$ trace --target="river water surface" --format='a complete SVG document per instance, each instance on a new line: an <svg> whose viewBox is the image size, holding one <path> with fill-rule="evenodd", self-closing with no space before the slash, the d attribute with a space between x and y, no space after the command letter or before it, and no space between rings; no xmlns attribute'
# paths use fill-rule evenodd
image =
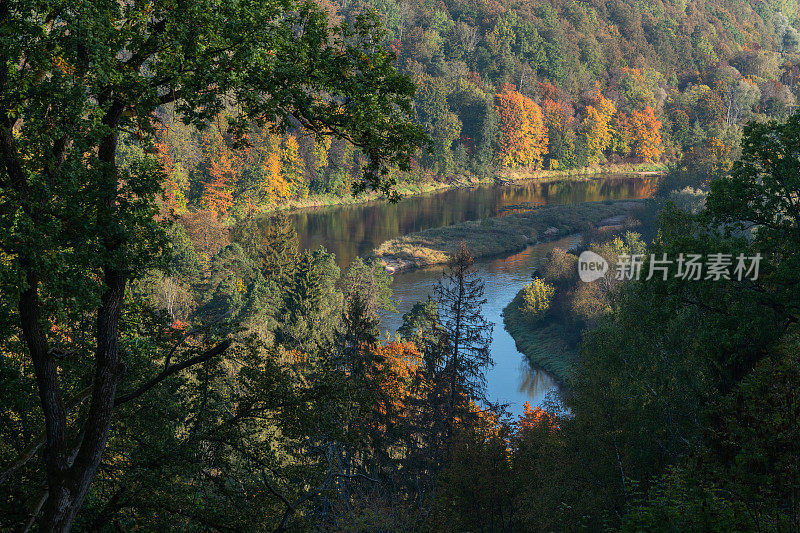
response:
<svg viewBox="0 0 800 533"><path fill-rule="evenodd" d="M546 204L569 204L582 202L650 197L654 189L655 179L614 176L580 182L526 183L504 186L487 185L470 189L455 189L418 197L409 197L393 205L383 202L302 210L292 215L303 249L322 247L336 254L337 261L343 268L356 257L365 255L386 240L420 230L498 215L506 207L532 202ZM501 312L529 279L539 260L554 246L568 247L574 243L574 238L567 238L556 242L531 246L521 252L505 257L476 260L476 269L486 284L484 314L494 325L491 350L495 365L487 371L487 396L492 402L506 403L513 414L521 413L525 402L529 400L532 406L541 405L552 391L558 390L555 381L545 372L531 367L503 326ZM443 272L441 266L396 274L392 284L398 313L385 313L380 326L388 334L394 334L401 321L401 317L418 301L426 298Z"/></svg>

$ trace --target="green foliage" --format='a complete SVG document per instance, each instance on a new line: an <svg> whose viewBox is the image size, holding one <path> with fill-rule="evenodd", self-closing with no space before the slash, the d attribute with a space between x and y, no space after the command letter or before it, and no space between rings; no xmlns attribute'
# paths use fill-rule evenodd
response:
<svg viewBox="0 0 800 533"><path fill-rule="evenodd" d="M358 298L364 303L367 314L376 317L379 310L388 311L396 311L391 298L392 291L390 287L392 280L391 276L380 263L369 260L365 262L360 258L356 258L344 271L339 281L339 285L346 299Z"/></svg>
<svg viewBox="0 0 800 533"><path fill-rule="evenodd" d="M695 530L699 528L717 531L755 531L761 528L792 530L798 526L797 500L796 491L800 476L792 457L796 456L798 406L791 396L798 383L796 338L793 334L768 358L763 361L713 411L714 426L707 436L708 443L701 454L702 462L695 463L691 459L672 469L654 484L646 498L632 508L623 520L623 531L637 531L667 524L675 530Z"/></svg>
<svg viewBox="0 0 800 533"><path fill-rule="evenodd" d="M310 350L332 340L336 325L343 308L343 295L335 288L340 276L340 270L333 257L322 249L311 252L307 250L299 256L296 267L286 288L281 323L277 331L278 341L287 348Z"/></svg>
<svg viewBox="0 0 800 533"><path fill-rule="evenodd" d="M795 114L785 123L753 124L745 128L741 159L734 164L730 178L718 180L713 183L707 201L707 212L711 220L725 225L726 233L730 235L740 234L747 227L755 225L755 238L751 246L764 256L775 269L765 269L760 283L769 287L775 298L779 298L782 306L788 306L787 312L796 312L798 302L789 288L800 271L800 257L798 253L800 224L800 214L796 202L796 191L800 190L800 179L796 170L800 167L800 157L796 149L796 140L800 132L800 114Z"/></svg>
<svg viewBox="0 0 800 533"><path fill-rule="evenodd" d="M456 440L448 468L444 471L440 480L442 490L437 494L436 511L431 521L431 527L438 531L457 532L474 528L492 531L510 530L515 521L514 491L516 487L512 480L514 476L513 464L509 459L505 434L485 435L477 431L464 433Z"/></svg>
<svg viewBox="0 0 800 533"><path fill-rule="evenodd" d="M323 9L310 2L253 3L249 2L122 3L99 0L75 4L20 2L0 6L2 61L0 68L0 160L0 222L6 230L0 238L3 324L16 324L12 334L24 341L13 347L14 357L29 358L38 388L46 441L41 456L46 467L33 472L39 486L49 487L41 504L32 506L31 528L41 508L41 529L67 531L73 524L97 473L112 430L117 392L154 375L151 386L192 364L207 362L209 367L198 371L204 389L189 401L204 402L209 394L225 395L213 374L218 361L208 362L229 348L233 341L191 329L182 338L195 343L189 351L159 341L164 324L126 339L126 307L142 303L128 291L129 282L155 283L136 290L161 297L177 332L198 299L204 301L201 315L218 319L241 318L252 293L264 300L264 279L243 248L208 230L213 224L185 224L186 234L210 236L200 254L174 234L176 260L171 263L168 246L170 210L184 210L188 175L155 141L167 112L202 131L213 118L228 121L213 133L228 136L212 146L220 158L209 162L216 215L226 215L233 199L238 158L228 152L246 145L250 126L268 123L279 133L299 126L318 135L345 138L360 149L358 190L369 187L391 195L390 167L408 168L410 157L426 136L410 119L414 83L394 67L395 56L384 46L385 35L374 15L358 15L349 23L330 25ZM338 314L340 296L332 289L339 272L319 254L303 273L318 272L327 282L315 295L327 311ZM304 314L303 303L289 299L290 330L306 338L306 326L324 339L334 327ZM207 290L201 299L189 293L199 274L197 258L208 262ZM14 501L21 510L40 490L27 481L15 492ZM160 270L189 276L178 281L152 272ZM314 292L296 275L297 294ZM198 409L194 412L220 419L221 411ZM297 154L286 144L287 161L298 163ZM81 354L61 364L55 354ZM188 357L181 365L171 365L173 355ZM185 429L178 424L169 428L177 434ZM165 416L175 419L171 404ZM189 213L195 223L203 217Z"/></svg>
<svg viewBox="0 0 800 533"><path fill-rule="evenodd" d="M532 491L529 501L542 506L527 527L535 529L554 521L592 530L607 526L627 531L662 530L758 531L763 529L792 530L798 526L796 493L800 477L794 464L797 421L796 308L786 282L798 279L793 272L795 227L788 204L768 191L788 169L800 166L793 161L770 177L771 162L789 158L781 125L748 129L742 150L754 155L744 156L729 179L712 182L713 205L695 214L667 206L662 213L657 238L647 249L634 233L594 247L612 261L621 254L643 253L676 257L681 253L764 255L757 280L684 280L673 275L629 282L594 295L607 307L581 342L579 359L566 374L564 402L571 415L560 418L554 445L539 451L536 459L547 466L535 484L548 490ZM546 357L546 327L520 327L512 305L504 311L507 325L522 349L559 371L558 358ZM603 287L603 279L579 286L575 298L586 287ZM747 221L758 217L762 223L747 232ZM782 237L765 238L775 231Z"/></svg>
<svg viewBox="0 0 800 533"><path fill-rule="evenodd" d="M533 324L521 310L521 297L519 293L503 311L504 326L514 340L517 348L536 368L541 368L560 381L566 381L569 371L577 359L577 351L566 342L567 334L563 325L553 321L544 321Z"/></svg>
<svg viewBox="0 0 800 533"><path fill-rule="evenodd" d="M650 491L646 504L636 505L624 516L620 530L624 532L635 532L653 529L676 531L693 531L700 530L713 532L740 531L757 531L756 526L744 505L728 497L725 491L711 482L699 483L687 468L670 468L668 472L658 479Z"/></svg>

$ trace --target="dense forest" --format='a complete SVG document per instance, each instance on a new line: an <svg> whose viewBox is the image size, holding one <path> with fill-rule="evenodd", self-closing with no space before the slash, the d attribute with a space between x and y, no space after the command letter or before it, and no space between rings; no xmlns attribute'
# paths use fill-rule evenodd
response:
<svg viewBox="0 0 800 533"><path fill-rule="evenodd" d="M36 2L17 0L0 3L0 372L0 526L3 530L84 531L554 531L794 531L800 529L800 417L797 326L800 271L800 113L794 113L800 70L797 6L792 2L700 2L434 3L135 1ZM659 213L653 238L584 233L592 251L652 257L721 254L762 258L756 276L688 279L674 275L606 284L600 296L582 288L581 320L571 333L579 355L564 372L563 396L515 417L485 393L492 327L484 316L485 288L467 244L459 245L429 299L414 303L394 337L381 337L379 314L395 309L390 276L379 262L357 259L342 269L326 249L302 250L292 221L274 209L308 195L344 196L369 190L392 199L405 184L635 164L668 164L651 209ZM574 254L553 252L522 296L532 325L576 276Z"/></svg>
<svg viewBox="0 0 800 533"><path fill-rule="evenodd" d="M680 161L696 174L737 156L741 126L749 120L786 117L796 106L800 73L800 38L795 27L797 6L794 2L599 2L557 1L533 4L494 1L460 2L321 2L331 24L351 24L364 12L377 11L386 29L382 38L401 72L406 72L418 87L413 99L414 119L429 134L431 143L413 155L408 171L391 173L391 178L407 186L431 181L446 184L468 177L483 177L504 173L528 175L537 169L570 170L627 164L647 168L650 163ZM163 108L158 154L170 175L168 186L172 206L181 214L188 208L214 210L220 217L239 220L251 214L321 196L328 201L350 194L350 184L358 181L364 153L343 140L318 139L299 124L283 132L254 127L249 133L250 148L237 152L227 131L228 109L202 132L183 124L174 109Z"/></svg>

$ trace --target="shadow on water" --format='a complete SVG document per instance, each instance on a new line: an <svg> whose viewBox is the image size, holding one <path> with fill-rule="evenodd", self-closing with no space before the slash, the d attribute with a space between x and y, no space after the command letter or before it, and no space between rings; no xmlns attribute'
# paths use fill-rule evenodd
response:
<svg viewBox="0 0 800 533"><path fill-rule="evenodd" d="M336 254L337 262L344 267L356 257L365 255L386 240L417 231L498 215L504 207L527 203L561 204L650 197L657 180L616 176L579 182L527 183L508 186L483 186L470 189L449 190L424 196L407 198L393 205L385 202L304 210L292 215L303 249L312 249L321 246ZM547 373L531 367L527 360L516 348L514 340L503 327L502 310L530 278L539 260L554 246L568 247L575 241L570 237L556 242L533 246L504 258L484 259L476 261L476 269L486 284L484 314L494 325L491 349L495 365L486 373L488 397L491 401L508 404L511 413L520 414L526 400L533 406L541 405L550 393L558 390L558 385ZM402 315L418 301L426 298L441 275L441 266L394 275L392 286L397 303L398 313L385 313L380 327L388 334L393 334L400 324Z"/></svg>

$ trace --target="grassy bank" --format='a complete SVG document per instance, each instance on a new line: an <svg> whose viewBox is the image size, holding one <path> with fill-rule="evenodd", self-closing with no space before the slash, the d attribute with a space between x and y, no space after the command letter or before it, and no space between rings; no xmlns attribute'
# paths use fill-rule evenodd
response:
<svg viewBox="0 0 800 533"><path fill-rule="evenodd" d="M591 225L596 225L605 219L621 215L634 215L645 205L643 200L622 200L578 204L545 206L528 211L476 221L468 221L444 227L431 229L411 234L384 242L372 253L376 258L383 261L391 272L444 263L462 241L466 242L475 257L485 257L516 252L533 243L549 241L582 231Z"/></svg>
<svg viewBox="0 0 800 533"><path fill-rule="evenodd" d="M577 358L577 354L564 340L565 336L561 330L561 326L555 322L546 320L539 323L534 323L521 312L522 296L521 290L508 306L503 310L503 317L505 328L515 341L518 351L525 355L533 365L544 370L561 382L565 381L570 368Z"/></svg>
<svg viewBox="0 0 800 533"><path fill-rule="evenodd" d="M611 174L628 174L634 176L647 176L664 172L666 164L628 164L601 166L567 170L508 170L492 176L462 176L446 181L428 180L417 182L400 182L396 187L397 192L403 197L411 197L445 190L497 183L511 184L518 182L540 181L545 182L570 181L580 181L594 179ZM309 196L305 198L292 199L266 209L264 213L270 213L328 206L360 204L382 199L381 195L374 192L368 192L355 197L349 194L342 195L326 194Z"/></svg>
<svg viewBox="0 0 800 533"><path fill-rule="evenodd" d="M523 169L503 170L498 174L498 178L514 181L570 179L590 179L609 174L626 174L646 176L665 173L668 168L666 164L656 163L645 163L631 164L627 163L613 165L586 167L577 169L561 170L527 170Z"/></svg>

